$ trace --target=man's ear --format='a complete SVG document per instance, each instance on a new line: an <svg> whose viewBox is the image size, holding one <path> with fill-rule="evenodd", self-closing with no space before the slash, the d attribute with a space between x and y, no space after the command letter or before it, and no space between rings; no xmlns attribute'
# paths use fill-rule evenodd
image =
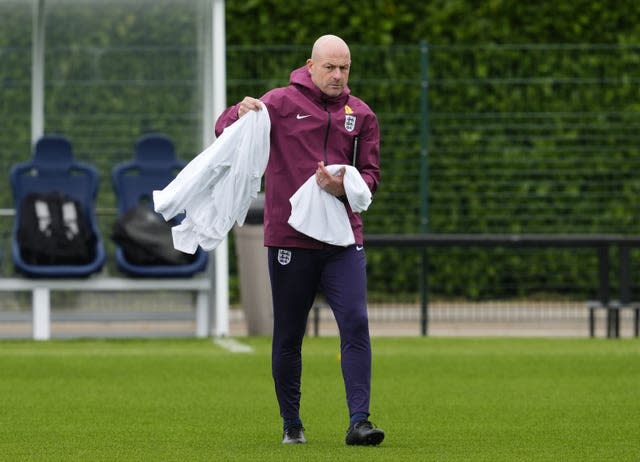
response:
<svg viewBox="0 0 640 462"><path fill-rule="evenodd" d="M313 65L313 60L309 58L306 62L306 66L308 70L309 73L311 73L311 69Z"/></svg>

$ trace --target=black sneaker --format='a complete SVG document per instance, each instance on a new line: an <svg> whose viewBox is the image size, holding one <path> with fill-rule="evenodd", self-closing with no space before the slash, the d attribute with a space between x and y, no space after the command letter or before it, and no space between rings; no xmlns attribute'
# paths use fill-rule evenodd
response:
<svg viewBox="0 0 640 462"><path fill-rule="evenodd" d="M282 443L285 444L302 444L307 442L304 435L304 428L301 426L293 426L288 428L284 431Z"/></svg>
<svg viewBox="0 0 640 462"><path fill-rule="evenodd" d="M383 440L385 435L383 430L376 428L369 420L362 420L349 427L346 436L346 445L379 445Z"/></svg>

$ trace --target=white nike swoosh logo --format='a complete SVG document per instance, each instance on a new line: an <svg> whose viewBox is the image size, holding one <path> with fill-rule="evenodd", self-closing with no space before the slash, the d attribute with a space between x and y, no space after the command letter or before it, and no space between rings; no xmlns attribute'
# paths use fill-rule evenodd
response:
<svg viewBox="0 0 640 462"><path fill-rule="evenodd" d="M363 248L363 246L360 246L356 245L356 251L361 251Z"/></svg>
<svg viewBox="0 0 640 462"><path fill-rule="evenodd" d="M308 114L302 115L298 113L296 117L299 120L304 119L311 116L312 115Z"/></svg>

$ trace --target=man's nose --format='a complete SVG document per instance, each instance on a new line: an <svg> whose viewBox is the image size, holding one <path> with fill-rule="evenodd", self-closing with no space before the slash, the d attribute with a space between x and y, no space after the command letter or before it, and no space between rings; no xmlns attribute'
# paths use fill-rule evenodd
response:
<svg viewBox="0 0 640 462"><path fill-rule="evenodd" d="M332 77L337 80L342 79L344 74L344 71L339 68L335 68L332 73Z"/></svg>

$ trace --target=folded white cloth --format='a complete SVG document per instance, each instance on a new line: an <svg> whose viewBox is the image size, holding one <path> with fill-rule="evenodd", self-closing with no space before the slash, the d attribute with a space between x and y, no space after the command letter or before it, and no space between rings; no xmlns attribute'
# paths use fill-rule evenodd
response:
<svg viewBox="0 0 640 462"><path fill-rule="evenodd" d="M270 141L270 121L268 112L263 103L261 111L251 111L227 128L212 144L199 154L181 170L174 180L162 190L153 191L154 210L168 220L184 211L187 215L180 224L172 228L173 243L176 249L189 253L195 253L199 244L206 251L215 249L226 236L235 223L243 226L249 207L261 188L261 178L265 171L269 155Z"/></svg>
<svg viewBox="0 0 640 462"><path fill-rule="evenodd" d="M339 199L320 188L316 181L314 174L298 189L290 199L292 210L288 222L296 230L315 239L332 245L345 246L354 244L355 240L345 206ZM366 211L372 200L372 196L368 187L355 167L348 165L331 164L326 167L333 176L344 166L345 168L343 183L347 199L351 208L355 212Z"/></svg>

